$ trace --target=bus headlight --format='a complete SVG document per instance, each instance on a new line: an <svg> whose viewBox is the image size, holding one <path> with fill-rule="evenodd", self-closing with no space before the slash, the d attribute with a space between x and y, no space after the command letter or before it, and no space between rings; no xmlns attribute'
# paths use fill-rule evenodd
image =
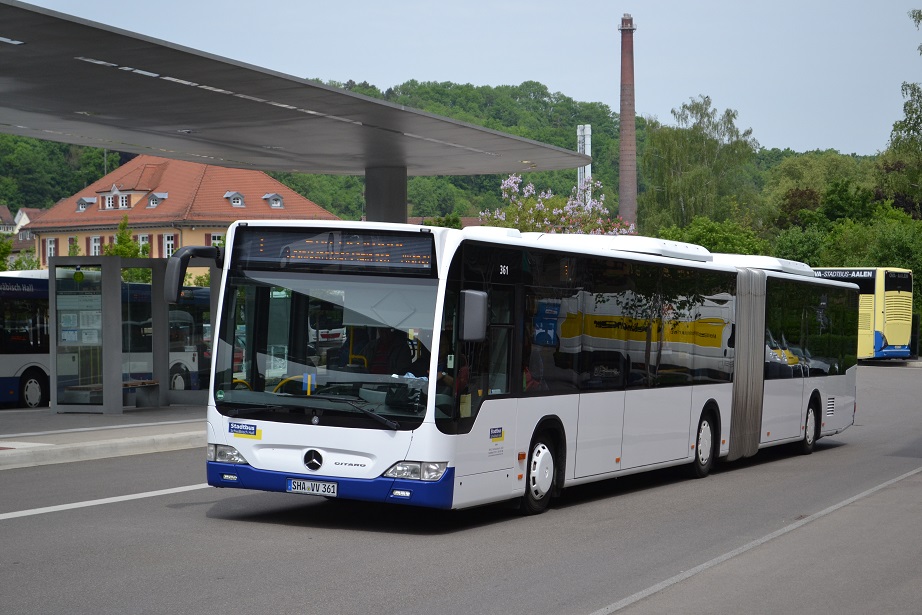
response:
<svg viewBox="0 0 922 615"><path fill-rule="evenodd" d="M384 476L391 478L410 480L435 481L439 480L444 474L447 468L447 462L433 462L403 461L395 464L385 472Z"/></svg>
<svg viewBox="0 0 922 615"><path fill-rule="evenodd" d="M223 463L236 464L249 464L238 450L231 446L224 445L208 444L206 451L206 457L207 461L211 461Z"/></svg>

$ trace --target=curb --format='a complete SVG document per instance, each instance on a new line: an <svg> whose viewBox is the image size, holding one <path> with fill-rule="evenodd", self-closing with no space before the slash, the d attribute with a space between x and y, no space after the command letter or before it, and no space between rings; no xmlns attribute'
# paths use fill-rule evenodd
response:
<svg viewBox="0 0 922 615"><path fill-rule="evenodd" d="M205 430L199 431L105 440L81 443L40 446L4 451L0 451L0 471L4 470L43 465L100 459L204 447L206 439Z"/></svg>

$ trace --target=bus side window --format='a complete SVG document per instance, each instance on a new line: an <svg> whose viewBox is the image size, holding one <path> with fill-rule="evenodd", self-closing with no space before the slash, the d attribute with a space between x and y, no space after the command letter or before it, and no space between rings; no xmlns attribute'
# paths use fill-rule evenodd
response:
<svg viewBox="0 0 922 615"><path fill-rule="evenodd" d="M491 340L490 364L488 372L487 394L492 395L504 394L509 392L509 363L511 330L507 328L495 328L488 333Z"/></svg>

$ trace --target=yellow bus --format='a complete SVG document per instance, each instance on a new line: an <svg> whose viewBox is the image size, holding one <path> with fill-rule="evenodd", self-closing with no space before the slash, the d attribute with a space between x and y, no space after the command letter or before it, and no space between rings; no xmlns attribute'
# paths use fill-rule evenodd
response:
<svg viewBox="0 0 922 615"><path fill-rule="evenodd" d="M890 267L869 267L865 268L814 268L816 275L820 277L855 283L859 288L858 359L910 358L912 352L910 344L913 314L912 270Z"/></svg>

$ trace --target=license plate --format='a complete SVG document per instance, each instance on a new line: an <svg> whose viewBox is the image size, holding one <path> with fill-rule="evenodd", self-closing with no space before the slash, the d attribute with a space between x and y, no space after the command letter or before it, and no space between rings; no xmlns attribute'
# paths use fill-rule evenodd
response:
<svg viewBox="0 0 922 615"><path fill-rule="evenodd" d="M317 495L328 497L337 497L337 484L332 482L311 481L296 479L287 479L287 492Z"/></svg>

